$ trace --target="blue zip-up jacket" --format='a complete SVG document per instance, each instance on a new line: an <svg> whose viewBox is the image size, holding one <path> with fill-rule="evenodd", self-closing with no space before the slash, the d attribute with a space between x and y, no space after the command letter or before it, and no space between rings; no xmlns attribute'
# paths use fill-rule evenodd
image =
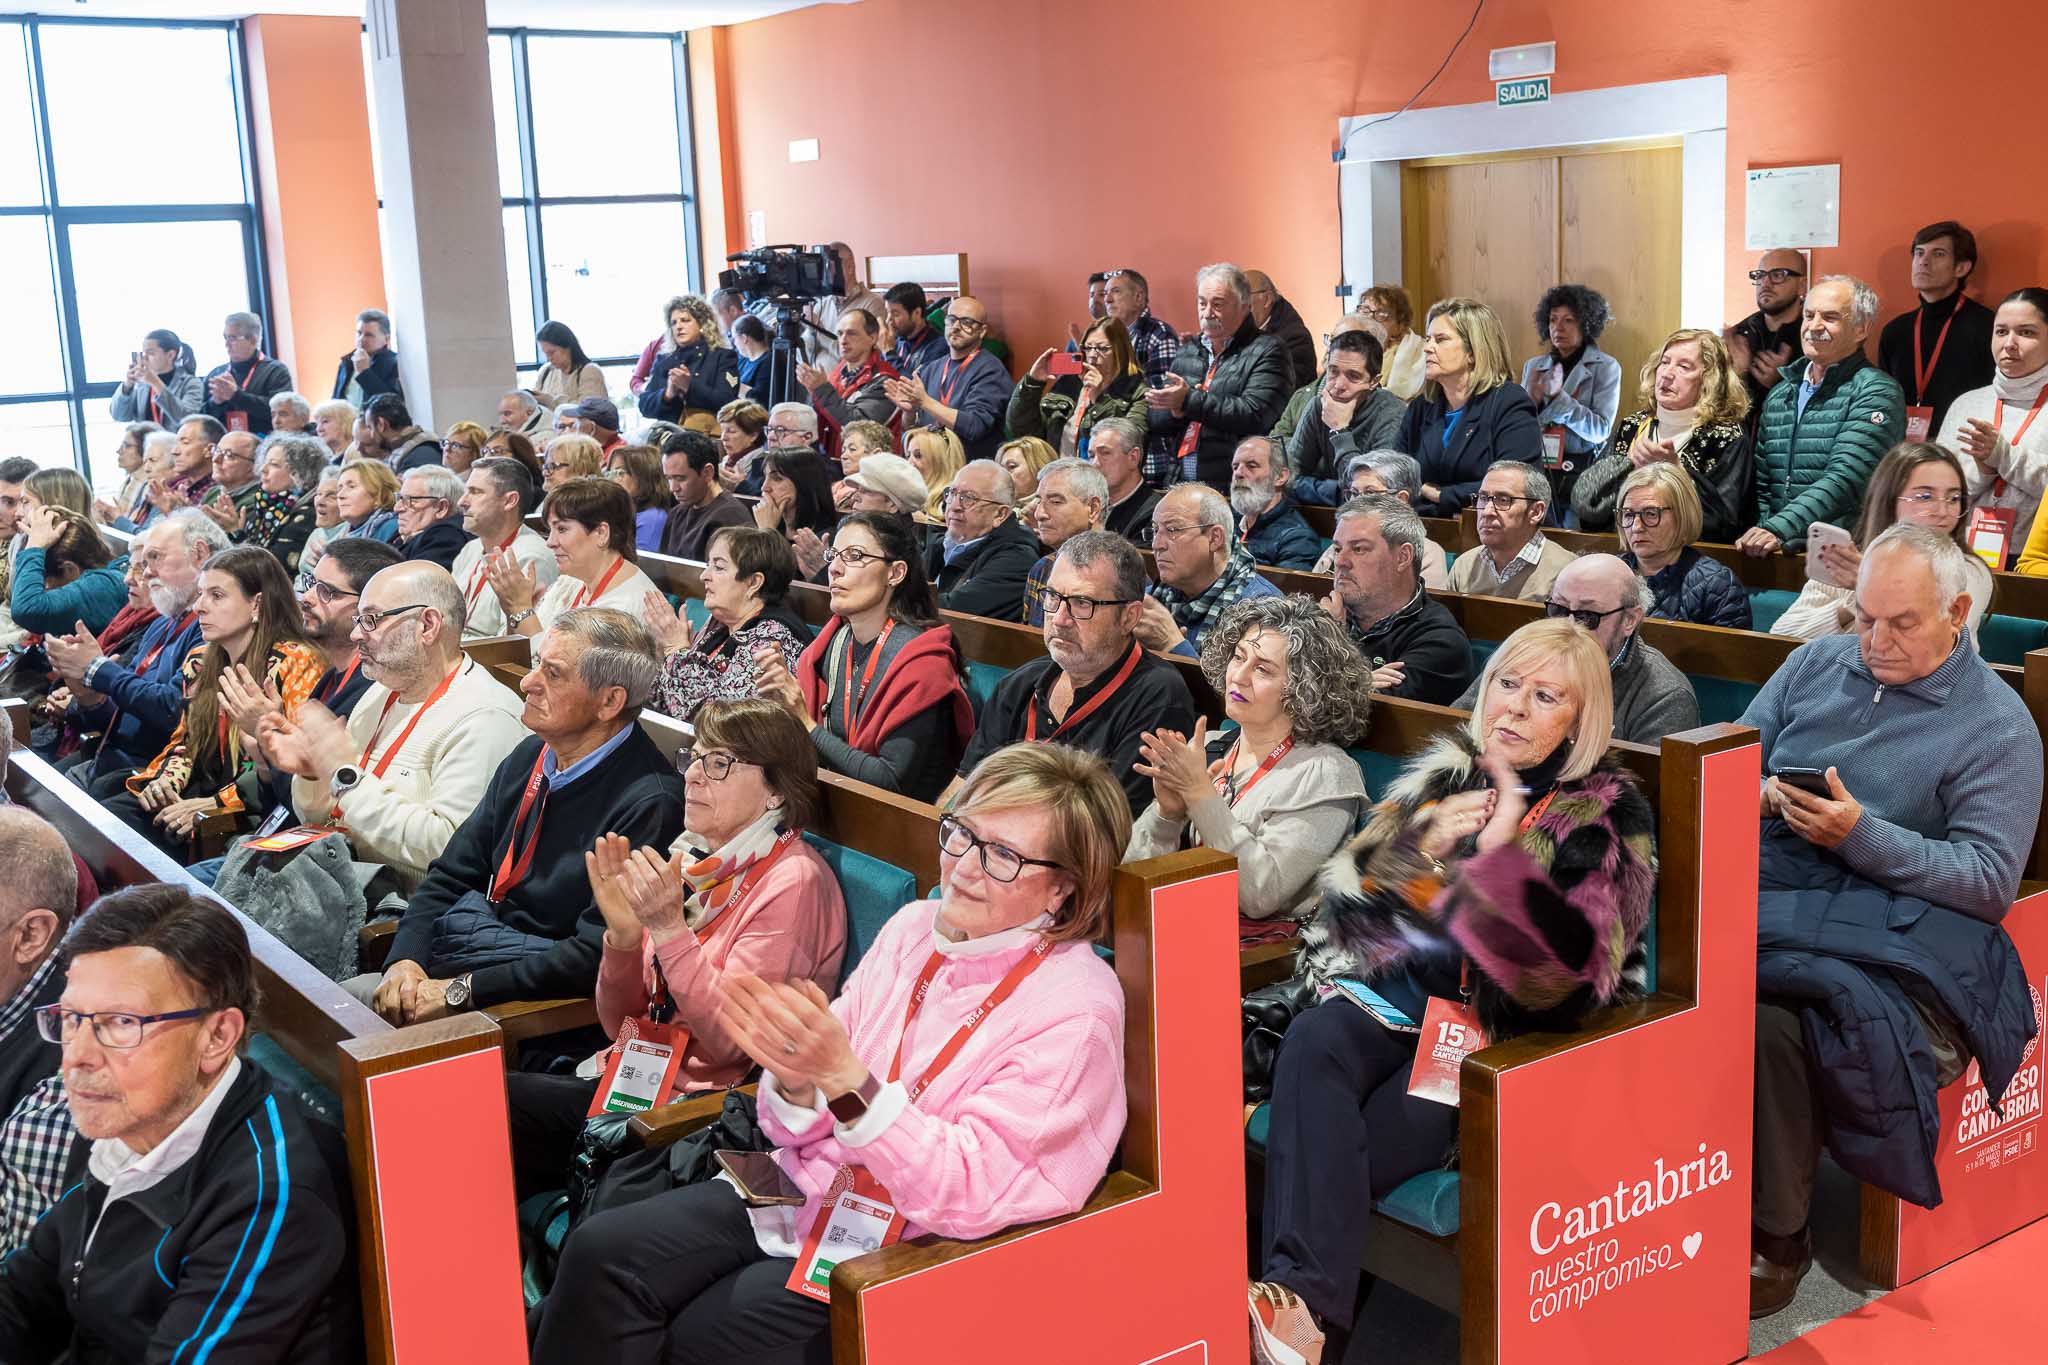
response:
<svg viewBox="0 0 2048 1365"><path fill-rule="evenodd" d="M93 775L139 769L163 749L182 718L186 704L180 668L191 652L205 644L195 617L187 613L174 618L160 618L146 629L132 657L133 667L103 655L87 670L84 681L88 689L103 694L108 700L92 708L81 708L79 720L84 729L107 729L107 739L94 764Z"/></svg>
<svg viewBox="0 0 2048 1365"><path fill-rule="evenodd" d="M117 557L111 564L86 571L67 585L53 589L45 585L45 549L25 546L16 557L10 606L16 624L27 630L44 634L70 633L81 619L94 635L104 629L127 602L128 593L125 581L128 556Z"/></svg>

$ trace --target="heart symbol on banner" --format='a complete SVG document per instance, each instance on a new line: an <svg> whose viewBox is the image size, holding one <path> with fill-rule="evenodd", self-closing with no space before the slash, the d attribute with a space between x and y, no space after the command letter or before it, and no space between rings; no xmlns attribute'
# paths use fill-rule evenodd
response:
<svg viewBox="0 0 2048 1365"><path fill-rule="evenodd" d="M1681 1247L1688 1260L1695 1258L1700 1248L1703 1238L1702 1233L1696 1231L1682 1239Z"/></svg>

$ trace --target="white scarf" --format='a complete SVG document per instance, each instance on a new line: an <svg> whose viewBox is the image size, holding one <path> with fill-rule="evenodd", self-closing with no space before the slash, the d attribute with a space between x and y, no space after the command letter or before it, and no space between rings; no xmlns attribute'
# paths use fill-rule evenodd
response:
<svg viewBox="0 0 2048 1365"><path fill-rule="evenodd" d="M783 809L779 806L767 810L715 851L705 852L707 841L687 829L671 846L671 853L687 850L697 858L682 869L686 925L694 931L711 919L737 889L739 880L749 868L772 851L782 831Z"/></svg>
<svg viewBox="0 0 2048 1365"><path fill-rule="evenodd" d="M1992 388L1997 399L2008 406L2019 405L2023 410L2032 403L2048 380L2048 363L2029 374L2016 378L2008 378L2001 372L1994 370Z"/></svg>
<svg viewBox="0 0 2048 1365"><path fill-rule="evenodd" d="M1675 450L1682 450L1695 429L1697 417L1697 404L1682 410L1671 410L1657 407L1655 411L1656 438L1660 441L1672 441Z"/></svg>

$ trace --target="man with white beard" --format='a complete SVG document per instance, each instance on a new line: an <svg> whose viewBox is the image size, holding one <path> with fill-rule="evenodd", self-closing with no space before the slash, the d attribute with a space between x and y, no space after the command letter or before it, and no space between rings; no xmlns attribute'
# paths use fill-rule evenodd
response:
<svg viewBox="0 0 2048 1365"><path fill-rule="evenodd" d="M1257 565L1304 571L1314 568L1324 546L1286 490L1293 472L1269 436L1253 435L1240 440L1233 453L1230 504L1239 521L1238 536Z"/></svg>

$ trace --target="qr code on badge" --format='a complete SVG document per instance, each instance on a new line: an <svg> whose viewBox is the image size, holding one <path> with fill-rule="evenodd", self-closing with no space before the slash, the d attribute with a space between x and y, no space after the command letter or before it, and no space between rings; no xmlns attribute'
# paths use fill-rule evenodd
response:
<svg viewBox="0 0 2048 1365"><path fill-rule="evenodd" d="M881 1244L878 1238L866 1235L856 1235L842 1226L833 1226L828 1231L825 1241L836 1248L852 1248L851 1254L860 1254L878 1249Z"/></svg>

